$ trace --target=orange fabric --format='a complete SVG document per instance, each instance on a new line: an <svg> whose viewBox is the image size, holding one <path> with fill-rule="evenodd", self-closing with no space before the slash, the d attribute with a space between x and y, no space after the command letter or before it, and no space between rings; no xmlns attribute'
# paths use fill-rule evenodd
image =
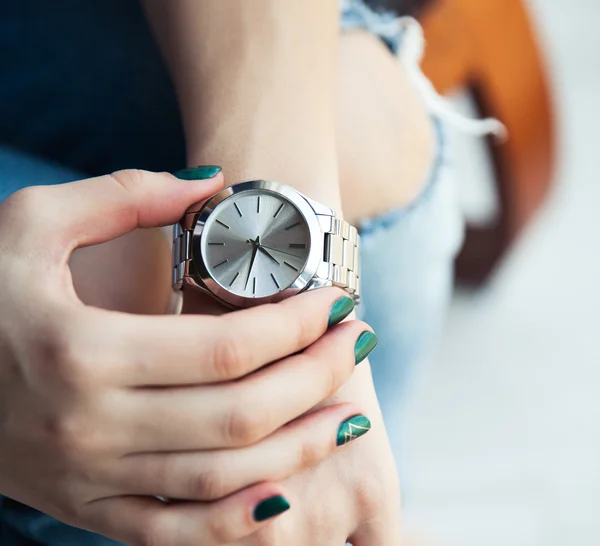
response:
<svg viewBox="0 0 600 546"><path fill-rule="evenodd" d="M529 14L521 0L438 0L429 6L421 18L427 41L426 53L423 64L423 70L442 94L462 86L471 89L479 105L481 115L497 117L508 127L509 139L501 144L490 142L495 163L501 210L497 223L482 230L471 228L457 266L458 275L467 281L480 282L487 277L500 257L544 200L550 186L555 158L554 126L551 101L543 59Z"/></svg>

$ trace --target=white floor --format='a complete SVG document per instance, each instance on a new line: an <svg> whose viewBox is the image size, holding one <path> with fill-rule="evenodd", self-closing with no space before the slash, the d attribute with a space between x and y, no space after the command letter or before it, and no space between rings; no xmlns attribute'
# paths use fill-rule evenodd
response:
<svg viewBox="0 0 600 546"><path fill-rule="evenodd" d="M477 294L457 294L445 333L434 358L418 370L406 415L405 433L407 449L403 467L407 526L427 531L442 546L600 546L600 0L531 0L548 51L559 112L561 160L556 187L550 202L498 273L488 290Z"/></svg>

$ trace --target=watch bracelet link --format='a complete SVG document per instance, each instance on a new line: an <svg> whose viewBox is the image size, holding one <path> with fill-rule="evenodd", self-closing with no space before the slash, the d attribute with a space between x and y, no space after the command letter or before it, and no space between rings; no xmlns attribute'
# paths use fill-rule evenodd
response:
<svg viewBox="0 0 600 546"><path fill-rule="evenodd" d="M319 216L322 228L325 233L324 258L324 267L328 269L323 276L332 282L332 284L345 290L359 303L360 299L360 236L357 229L347 222L334 216Z"/></svg>
<svg viewBox="0 0 600 546"><path fill-rule="evenodd" d="M186 273L186 265L191 258L191 237L192 231L183 229L179 221L173 227L173 242L172 253L173 259L172 284L174 289L181 289L183 284L183 279Z"/></svg>
<svg viewBox="0 0 600 546"><path fill-rule="evenodd" d="M324 258L319 272L321 277L331 281L332 285L344 289L359 303L360 299L360 236L356 228L347 222L333 216L318 215L324 234ZM186 274L186 267L191 257L191 239L192 231L184 229L179 222L174 225L173 234L173 276L172 280L173 288L177 290L182 288L183 279Z"/></svg>

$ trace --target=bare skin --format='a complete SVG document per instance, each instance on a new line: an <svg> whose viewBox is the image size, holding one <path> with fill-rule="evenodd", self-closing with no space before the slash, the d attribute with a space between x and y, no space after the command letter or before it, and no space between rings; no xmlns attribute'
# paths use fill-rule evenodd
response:
<svg viewBox="0 0 600 546"><path fill-rule="evenodd" d="M74 248L105 242L133 229L172 224L193 203L207 198L224 185L222 174L209 181L183 183L169 175L136 171L121 171L112 175L58 186L26 188L0 204L0 280L5 288L0 295L0 493L67 522L133 545L192 546L200 539L205 546L228 545L261 530L274 511L252 516L262 503L287 492L280 482L339 450L339 423L360 412L360 405L334 405L306 415L319 401L329 398L357 368L353 345L365 326L356 321L328 328L328 314L334 300L349 297L335 289L321 289L271 305L217 317L203 315L147 316L100 310L76 299L67 262ZM190 502L164 504L156 496L186 500ZM267 328L270 340L262 335Z"/></svg>
<svg viewBox="0 0 600 546"><path fill-rule="evenodd" d="M319 192L293 185L321 200L337 207L341 195L347 218L352 221L406 204L417 194L423 183L433 149L432 132L425 113L402 71L377 41L363 32L342 37L339 51L335 101L338 106L334 126L335 137L326 146L334 145L328 156L335 158L331 164L317 161L322 180L340 181L338 189L332 191L329 198ZM368 364L364 364L356 382L348 382L326 405L348 400L373 409L376 428L371 434L373 442L360 449L349 449L333 463L327 462L312 471L284 481L299 508L292 518L243 544L269 543L276 537L290 545L291 537L305 544L298 531L304 529L309 536L323 527L312 529L305 522L314 522L313 513L316 507L336 532L344 515L343 528L347 535L353 534L354 544L398 544L398 539L395 473L370 379ZM83 302L105 308L147 313L164 312L168 295L170 251L168 241L159 230L141 230L99 248L79 250L72 260L74 287ZM338 501L319 506L299 501L305 496L323 501L323 484L344 484L335 491ZM300 179L309 180L307 174L283 161L274 167L297 174ZM335 512L348 501L347 490L353 493L352 511ZM363 479L365 460L372 473L371 479ZM131 532L120 528L113 535L122 538ZM101 525L93 522L85 526L104 531ZM211 155L209 150L195 156ZM189 536L200 534L193 528ZM259 160L253 167L265 165ZM136 518L125 518L129 523Z"/></svg>
<svg viewBox="0 0 600 546"><path fill-rule="evenodd" d="M262 119L258 119L257 134L248 133L256 142L241 139L241 145L230 138L210 142L194 132L203 128L194 124L188 131L191 164L214 163L223 165L230 182L251 176L257 171L266 178L284 180L305 193L340 210L342 202L346 218L353 222L410 203L423 186L433 153L433 131L426 112L402 68L378 40L363 32L354 32L341 37L337 54L337 77L333 101L337 106L333 120L335 151L333 162L329 163L331 156L307 166L306 158L329 147L327 138L317 145L309 140L301 142L301 151L283 159L263 153L281 144L269 132L270 124L261 125ZM326 464L286 481L285 486L302 498L338 500L317 508L327 521L335 522L330 532L340 532L341 514L330 511L333 506L348 506L345 514L353 513L359 507L360 516L343 522L341 528L352 534L355 544L395 544L399 542L394 497L396 492L395 471L380 419L367 363L332 401L350 400L365 406L374 420L375 426L368 443L350 449ZM140 278L130 271L125 275L122 295L115 288L115 275L106 271L112 261L107 254L101 261L93 250L84 250L74 258L76 289L84 301L90 300L99 305L118 308L125 302L132 312L141 301L145 311L163 312L168 295L168 282L155 282L150 292L131 279ZM295 502L295 513L248 545L279 538L286 544L292 536L302 544L301 530L314 538L323 532L323 526L313 529L306 523L314 520L311 510L316 505ZM163 279L169 279L170 246L167 238L157 231L147 231L136 236L147 240L147 247L154 257L137 262L166 265L156 273ZM79 280L78 272L88 271L91 261L100 266L99 283ZM235 135L227 125L240 123L242 131L252 126L251 120L239 121L236 117L227 119L223 130L215 118L215 127ZM123 240L113 243L113 251L127 256L129 242ZM348 476L363 476L365 466L371 469L369 480L347 481ZM321 484L336 484L325 496ZM315 131L322 137L330 130L327 125ZM329 185L333 175L339 182L336 189ZM195 99L187 116L194 118ZM139 274L146 277L148 269L140 266ZM103 304L103 288L111 300ZM320 172L314 176L313 165L318 165ZM349 496L363 500L356 504ZM381 519L367 519L377 513ZM141 241L138 237L136 244L139 252ZM159 284L166 288L156 293ZM293 118L296 114L292 109L288 114ZM387 481L384 493L382 477ZM131 289L139 296L131 297Z"/></svg>
<svg viewBox="0 0 600 546"><path fill-rule="evenodd" d="M425 109L402 67L378 39L365 32L357 31L341 36L338 59L336 130L341 195L345 215L352 223L410 203L423 187L434 153L433 127ZM167 307L170 295L169 284L170 243L160 230L143 230L102 245L79 250L72 259L76 287L79 295L86 302L105 308L144 313L163 313ZM142 284L135 281L142 273L147 282ZM155 271L154 277L147 278L146 271ZM130 267L136 268L132 275Z"/></svg>
<svg viewBox="0 0 600 546"><path fill-rule="evenodd" d="M342 36L338 58L337 107L337 143L341 193L345 217L356 226L361 218L372 217L389 210L407 205L417 196L425 181L434 155L434 135L431 120L417 92L408 79L404 69L379 39L364 31L356 31Z"/></svg>

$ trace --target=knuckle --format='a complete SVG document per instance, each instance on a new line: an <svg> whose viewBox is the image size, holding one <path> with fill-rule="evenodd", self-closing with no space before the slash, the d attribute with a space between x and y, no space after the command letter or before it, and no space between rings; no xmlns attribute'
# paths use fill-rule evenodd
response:
<svg viewBox="0 0 600 546"><path fill-rule="evenodd" d="M366 519L370 519L376 517L382 513L382 500L386 497L381 493L388 490L389 486L384 479L380 477L370 476L363 476L359 484L357 484L355 491L355 500L357 507L360 511L361 515Z"/></svg>
<svg viewBox="0 0 600 546"><path fill-rule="evenodd" d="M164 516L157 513L145 520L144 526L139 528L138 536L133 540L133 546L170 546L174 544L171 533L168 530L168 526Z"/></svg>
<svg viewBox="0 0 600 546"><path fill-rule="evenodd" d="M43 424L45 436L51 444L58 448L59 452L71 458L88 451L90 444L88 432L90 424L83 418L70 414L46 417Z"/></svg>
<svg viewBox="0 0 600 546"><path fill-rule="evenodd" d="M67 327L53 332L41 345L42 357L39 361L38 371L64 386L77 390L84 387L95 380L95 366L86 358L88 354L83 346L84 342L81 336Z"/></svg>
<svg viewBox="0 0 600 546"><path fill-rule="evenodd" d="M289 545L296 544L298 539L297 533L294 528L287 525L277 524L279 525L268 525L260 529L252 534L252 546L258 546Z"/></svg>
<svg viewBox="0 0 600 546"><path fill-rule="evenodd" d="M246 409L246 404L241 404L230 410L225 419L224 430L225 441L231 446L238 447L252 445L261 439L266 428L266 420L259 409L250 406Z"/></svg>
<svg viewBox="0 0 600 546"><path fill-rule="evenodd" d="M332 450L331 448L324 444L319 444L309 441L300 445L297 456L297 468L302 469L311 468L326 458Z"/></svg>
<svg viewBox="0 0 600 546"><path fill-rule="evenodd" d="M217 340L214 345L212 363L214 373L217 379L230 379L238 377L243 372L245 357L244 350L238 339L230 335Z"/></svg>
<svg viewBox="0 0 600 546"><path fill-rule="evenodd" d="M304 313L297 316L295 316L289 321L292 331L293 340L297 346L304 346L310 342L315 337L316 329L318 326L318 321L314 321L314 316L308 313Z"/></svg>
<svg viewBox="0 0 600 546"><path fill-rule="evenodd" d="M37 215L37 216L47 208L49 203L49 192L47 187L39 186L32 186L20 190L11 195L7 200L7 201L17 212L22 214L24 219L28 218L32 215Z"/></svg>
<svg viewBox="0 0 600 546"><path fill-rule="evenodd" d="M221 466L213 462L204 467L202 471L191 478L189 482L189 491L191 498L201 500L214 500L219 499L227 495L230 491L227 478L227 474Z"/></svg>
<svg viewBox="0 0 600 546"><path fill-rule="evenodd" d="M83 510L86 504L86 495L81 491L81 487L66 483L67 480L63 480L63 486L59 497L54 499L54 507L56 511L56 516L62 521L70 525L76 526L82 522L85 517Z"/></svg>
<svg viewBox="0 0 600 546"><path fill-rule="evenodd" d="M97 380L94 363L86 358L85 353L73 336L62 333L52 332L38 338L38 342L29 360L27 372L31 381L39 388L47 392L51 398L46 411L39 421L39 434L65 456L73 456L87 454L106 448L107 433L104 427L94 427L94 421L98 417L97 404L97 395L94 390Z"/></svg>
<svg viewBox="0 0 600 546"><path fill-rule="evenodd" d="M10 225L21 227L29 234L36 226L52 225L56 223L56 199L53 195L52 188L48 186L32 186L20 190L12 194L3 204L2 217L7 219ZM43 233L46 238L50 236L55 237L57 232L50 233L49 235L47 231ZM14 238L14 230L9 230L12 234ZM31 222L35 219L35 223Z"/></svg>
<svg viewBox="0 0 600 546"><path fill-rule="evenodd" d="M322 395L327 396L335 392L342 385L344 377L344 373L341 373L344 368L340 365L341 359L335 357L333 358L326 358L323 363L320 358L315 362L321 390Z"/></svg>
<svg viewBox="0 0 600 546"><path fill-rule="evenodd" d="M139 213L134 201L131 197L132 196L139 192L143 184L144 172L138 169L127 169L111 173L109 176L115 183L119 187L127 194L123 204L123 215L129 218L137 218Z"/></svg>
<svg viewBox="0 0 600 546"><path fill-rule="evenodd" d="M144 177L143 171L138 169L127 169L114 172L109 175L113 180L115 182L125 190L130 191L135 189L141 185Z"/></svg>
<svg viewBox="0 0 600 546"><path fill-rule="evenodd" d="M74 342L67 336L61 335L52 339L47 345L46 349L47 353L47 360L50 365L50 370L55 376L55 378L67 384L76 383L76 377L80 374L81 360Z"/></svg>
<svg viewBox="0 0 600 546"><path fill-rule="evenodd" d="M332 353L323 355L325 362L322 367L325 375L324 379L326 387L328 388L330 393L336 391L350 376L356 368L354 351L348 347L349 343L337 343Z"/></svg>
<svg viewBox="0 0 600 546"><path fill-rule="evenodd" d="M230 514L227 514L228 517L223 517L225 514L218 513L214 513L206 520L207 534L211 541L211 544L218 545L222 545L229 544L244 534L240 532L242 530L236 528L231 525Z"/></svg>
<svg viewBox="0 0 600 546"><path fill-rule="evenodd" d="M325 397L337 391L352 374L356 367L353 352L344 347L343 343L339 343L333 348L314 350L310 348L303 353L301 358L306 359L306 368L313 377L315 386L318 390L319 394Z"/></svg>
<svg viewBox="0 0 600 546"><path fill-rule="evenodd" d="M344 383L345 383L356 369L356 357L353 348L349 350L347 349L335 359L332 368L332 381L334 384L333 388L336 390Z"/></svg>
<svg viewBox="0 0 600 546"><path fill-rule="evenodd" d="M310 309L304 305L300 305L296 298L289 298L280 303L264 305L265 309L269 309L272 314L272 322L280 326L282 338L291 345L297 347L305 347L318 336L318 332L320 327L319 321L315 320L314 313L314 309ZM282 309L284 312L282 317Z"/></svg>

